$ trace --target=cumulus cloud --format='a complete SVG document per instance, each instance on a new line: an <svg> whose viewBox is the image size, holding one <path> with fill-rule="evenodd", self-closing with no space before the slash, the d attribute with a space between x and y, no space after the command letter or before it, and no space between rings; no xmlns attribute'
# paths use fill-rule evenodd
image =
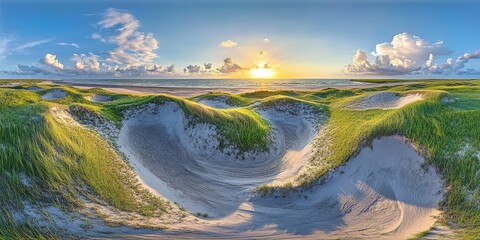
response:
<svg viewBox="0 0 480 240"><path fill-rule="evenodd" d="M159 65L155 64L149 64L147 65L132 66L124 67L120 67L116 65L114 66L106 65L105 75L114 76L134 76L132 77L144 76L148 77L161 75L164 74L171 74L175 72L174 65L163 67Z"/></svg>
<svg viewBox="0 0 480 240"><path fill-rule="evenodd" d="M73 66L69 68L58 60L56 55L48 53L39 61L41 65L37 66L17 65L17 70L1 70L2 73L22 75L37 75L41 74L46 75L75 76L85 75L96 76L109 76L113 77L132 76L132 77L141 76L155 77L175 74L175 66L172 64L164 67L152 62L157 56L153 51L158 48L158 43L152 33L139 32L140 23L133 15L126 11L114 9L108 9L101 15L102 19L97 23L102 29L102 33L92 33L91 38L99 41L112 43L116 45L115 49L109 52L106 59L102 59L93 53L83 54L74 54L70 59ZM18 50L38 45L48 41L42 40L21 45L16 48ZM8 44L12 41L3 37L0 41L0 54L3 54ZM61 42L57 45L66 46L71 46L79 48L78 44L72 43Z"/></svg>
<svg viewBox="0 0 480 240"><path fill-rule="evenodd" d="M231 40L224 40L226 41L222 41L219 45L221 47L226 48L230 48L234 47L238 45L238 43Z"/></svg>
<svg viewBox="0 0 480 240"><path fill-rule="evenodd" d="M140 77L138 76L153 77L167 75L171 75L175 73L175 67L173 64L168 66L163 67L157 64L147 64L135 66L128 66L110 65L105 62L100 64L98 56L92 53L86 54L74 54L70 60L73 62L74 68L63 67L65 66L57 60L56 55L47 53L39 62L43 65L41 67L22 65L21 64L17 65L17 70L1 70L0 73L19 75L47 75L70 76L88 75L93 76L124 77L122 76Z"/></svg>
<svg viewBox="0 0 480 240"><path fill-rule="evenodd" d="M71 59L74 63L74 65L75 69L79 71L90 72L96 72L100 71L100 64L98 61L98 56L92 53L89 53L89 55L81 54L80 55L76 54L75 53Z"/></svg>
<svg viewBox="0 0 480 240"><path fill-rule="evenodd" d="M63 70L64 66L62 63L61 64L57 58L57 56L49 53L47 53L44 57L44 58L40 60L40 63L44 64L50 68L54 70Z"/></svg>
<svg viewBox="0 0 480 240"><path fill-rule="evenodd" d="M217 70L220 71L222 73L228 73L237 72L243 70L243 68L232 60L232 58L225 58L224 61L224 65L219 69Z"/></svg>
<svg viewBox="0 0 480 240"><path fill-rule="evenodd" d="M61 42L59 43L58 44L58 45L63 46L71 46L77 48L77 49L80 48L78 44L76 43L69 43Z"/></svg>
<svg viewBox="0 0 480 240"><path fill-rule="evenodd" d="M183 73L200 73L201 71L201 66L197 65L191 65L187 66L186 69L185 67L183 71L185 72Z"/></svg>
<svg viewBox="0 0 480 240"><path fill-rule="evenodd" d="M259 58L260 57L264 57L268 55L267 52L266 52L262 50L258 53Z"/></svg>
<svg viewBox="0 0 480 240"><path fill-rule="evenodd" d="M98 24L105 29L115 29L118 34L115 35L108 38L108 41L117 44L117 48L114 50L109 52L110 55L107 61L120 65L131 66L137 66L149 63L154 59L158 57L153 51L158 49L158 43L152 33L145 33L137 31L140 25L139 21L134 16L128 12L110 8L103 15L103 19Z"/></svg>
<svg viewBox="0 0 480 240"><path fill-rule="evenodd" d="M30 66L19 64L17 66L18 69L16 70L2 70L1 72L6 74L23 75L51 75L52 72L48 70L34 66Z"/></svg>
<svg viewBox="0 0 480 240"><path fill-rule="evenodd" d="M201 74L213 74L218 73L218 70L216 70L212 69L212 63L205 63L202 65L189 65L183 69L183 72L186 74L194 74L192 75Z"/></svg>
<svg viewBox="0 0 480 240"><path fill-rule="evenodd" d="M167 73L175 73L175 68L174 64L172 64L170 65L165 67Z"/></svg>
<svg viewBox="0 0 480 240"><path fill-rule="evenodd" d="M406 33L401 33L394 36L391 42L376 44L375 51L370 54L375 58L373 62L369 61L367 53L359 48L352 59L352 63L346 66L343 70L345 73L354 74L379 75L394 75L417 74L448 74L453 73L462 74L465 64L471 59L480 58L480 52L468 53L457 58L456 63L449 57L445 63L439 64L434 63L434 59L439 56L449 55L452 51L445 47L443 41L430 42L417 36Z"/></svg>

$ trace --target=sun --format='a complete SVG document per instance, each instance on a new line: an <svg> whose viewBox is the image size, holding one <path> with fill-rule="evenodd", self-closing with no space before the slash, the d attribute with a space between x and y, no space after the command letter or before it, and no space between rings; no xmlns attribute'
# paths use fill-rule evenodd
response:
<svg viewBox="0 0 480 240"><path fill-rule="evenodd" d="M252 78L262 79L271 78L275 75L275 71L272 68L268 67L266 63L264 62L259 62L256 67L252 69L249 71Z"/></svg>

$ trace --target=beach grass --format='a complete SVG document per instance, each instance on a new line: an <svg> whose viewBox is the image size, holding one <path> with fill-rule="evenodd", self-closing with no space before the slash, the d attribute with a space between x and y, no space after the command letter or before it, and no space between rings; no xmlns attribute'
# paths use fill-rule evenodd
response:
<svg viewBox="0 0 480 240"><path fill-rule="evenodd" d="M308 189L318 183L326 173L340 166L356 155L362 147L369 146L376 137L398 134L411 139L428 164L432 164L444 179L446 192L442 205L446 220L462 230L461 239L480 239L480 80L425 80L403 85L353 89L326 89L315 91L260 91L237 95L233 94L213 93L187 99L165 95L144 96L110 93L100 89L78 89L71 87L44 85L39 86L46 89L37 92L27 91L27 87L36 85L31 82L22 82L20 86L0 88L0 185L9 187L0 188L0 203L2 212L0 219L0 237L27 238L59 238L54 229L47 229L34 225L17 224L13 219L13 209L21 209L26 202L35 204L41 207L50 204L72 211L81 206L80 195L93 195L120 210L151 214L157 209L165 211L165 203L159 200L151 201L138 201L136 197L140 190L134 185L133 176L124 174L124 161L107 142L91 130L66 125L55 121L49 111L52 106L63 107L80 106L121 126L124 110L151 103L162 104L169 101L178 104L186 115L197 121L215 125L225 140L244 150L256 149L261 150L268 147L269 124L249 106L256 101L261 106L273 106L299 102L315 106L328 115L323 141L318 146L323 149L311 158L310 163L313 167L294 182L281 186L263 186L258 189L264 195L270 192ZM424 99L398 109L374 109L360 111L348 108L348 103L378 91L389 91L404 95L410 93L421 93ZM196 102L202 99L215 99L219 96L238 108L218 109L205 106ZM55 88L67 92L66 98L51 101L42 100L41 95ZM106 94L114 97L111 102L93 103L84 98L93 94ZM43 192L55 195L54 199L45 200ZM32 186L21 183L26 176Z"/></svg>

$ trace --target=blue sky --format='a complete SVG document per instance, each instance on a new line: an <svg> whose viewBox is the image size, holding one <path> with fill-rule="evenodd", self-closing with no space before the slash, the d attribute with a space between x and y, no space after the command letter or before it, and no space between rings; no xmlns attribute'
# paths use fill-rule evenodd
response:
<svg viewBox="0 0 480 240"><path fill-rule="evenodd" d="M249 77L252 69L261 68L276 72L275 77L298 78L349 78L362 77L423 78L464 77L471 78L480 76L480 31L477 26L480 3L453 1L409 1L405 2L387 1L176 1L10 1L0 0L0 77L88 78L137 77L171 78L226 77ZM119 29L130 30L124 39L117 38L123 32ZM229 40L235 44L229 47L222 47L221 43Z"/></svg>

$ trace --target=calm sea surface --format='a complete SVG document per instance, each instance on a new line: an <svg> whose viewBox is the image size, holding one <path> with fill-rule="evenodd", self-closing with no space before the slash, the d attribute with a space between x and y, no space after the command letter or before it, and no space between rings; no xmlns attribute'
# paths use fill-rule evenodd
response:
<svg viewBox="0 0 480 240"><path fill-rule="evenodd" d="M293 88L291 89L304 88L320 88L342 86L350 86L367 85L368 83L357 82L347 79L70 79L62 81L83 84L90 84L107 85L152 87L190 88L260 88L283 89Z"/></svg>

